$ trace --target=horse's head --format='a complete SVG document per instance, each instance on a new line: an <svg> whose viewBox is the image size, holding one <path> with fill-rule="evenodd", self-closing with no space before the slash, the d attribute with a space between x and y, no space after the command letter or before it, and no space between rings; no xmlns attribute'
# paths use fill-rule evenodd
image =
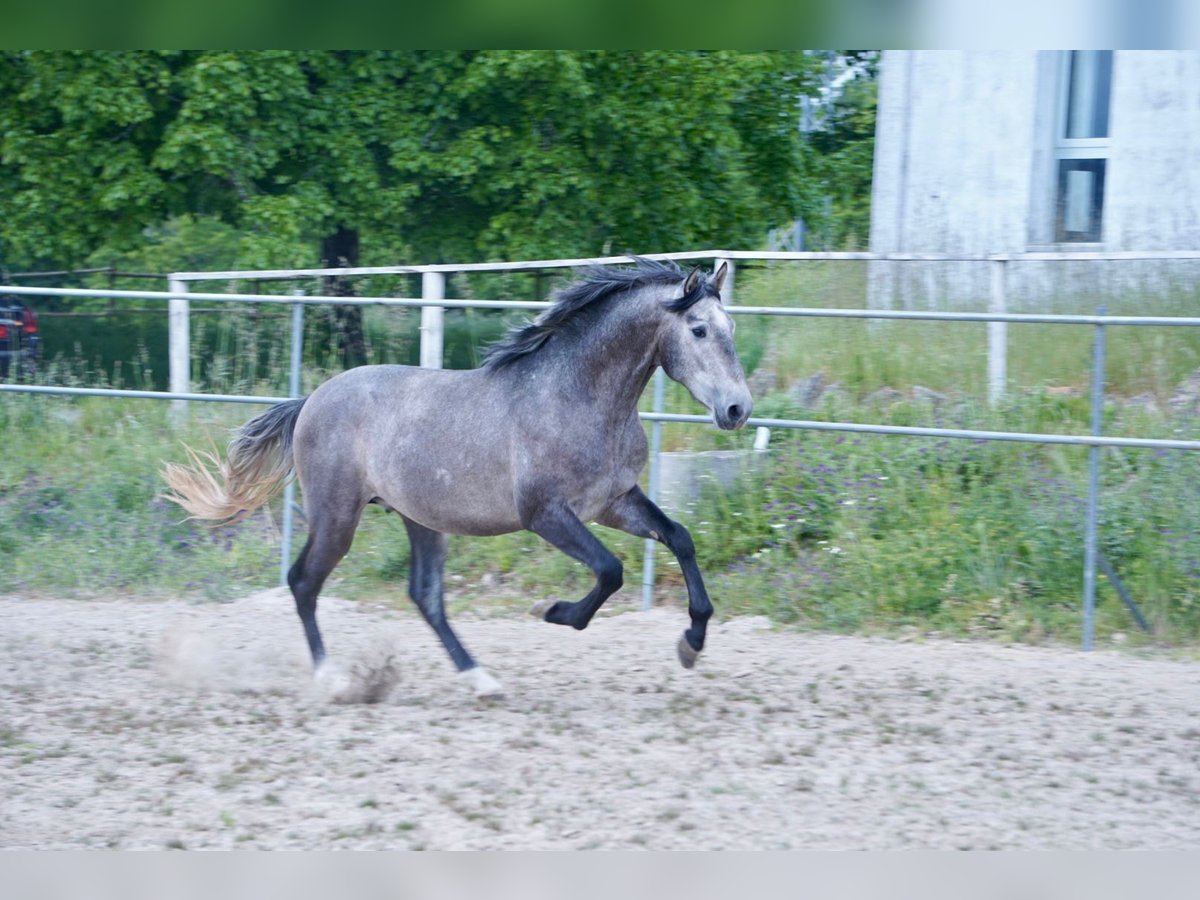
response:
<svg viewBox="0 0 1200 900"><path fill-rule="evenodd" d="M753 402L733 341L735 324L722 305L720 291L727 273L727 264L723 263L711 278L695 267L682 284L682 295L666 304L668 311L660 339L660 362L668 376L684 385L696 400L712 411L715 423L722 429L733 430L743 426L751 414Z"/></svg>

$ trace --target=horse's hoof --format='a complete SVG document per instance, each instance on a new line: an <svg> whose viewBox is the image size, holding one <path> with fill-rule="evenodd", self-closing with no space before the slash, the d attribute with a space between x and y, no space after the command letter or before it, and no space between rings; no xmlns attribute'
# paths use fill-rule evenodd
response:
<svg viewBox="0 0 1200 900"><path fill-rule="evenodd" d="M504 695L503 686L481 666L476 666L460 673L459 677L471 687L477 699L484 700L494 700L501 699Z"/></svg>
<svg viewBox="0 0 1200 900"><path fill-rule="evenodd" d="M312 680L312 687L317 696L328 702L340 703L351 687L351 681L349 675L338 666L324 659L320 664L315 667Z"/></svg>
<svg viewBox="0 0 1200 900"><path fill-rule="evenodd" d="M555 605L557 601L550 599L544 599L535 603L529 610L530 615L536 618L544 620L547 613Z"/></svg>
<svg viewBox="0 0 1200 900"><path fill-rule="evenodd" d="M389 697L399 682L400 676L392 658L388 657L380 664L357 664L348 672L333 664L324 662L315 669L313 680L313 686L318 697L335 704L348 705L381 703Z"/></svg>
<svg viewBox="0 0 1200 900"><path fill-rule="evenodd" d="M677 652L681 664L685 669L689 669L693 668L700 652L691 647L686 638L686 635L681 635L677 645Z"/></svg>

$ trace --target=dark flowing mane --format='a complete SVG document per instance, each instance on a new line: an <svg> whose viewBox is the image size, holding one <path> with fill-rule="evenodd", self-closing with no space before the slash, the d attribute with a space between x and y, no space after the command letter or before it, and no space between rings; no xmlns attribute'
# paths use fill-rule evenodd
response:
<svg viewBox="0 0 1200 900"><path fill-rule="evenodd" d="M528 323L514 328L502 339L489 347L483 362L484 367L499 369L535 352L578 313L611 296L648 285L679 283L688 276L674 261L661 262L634 256L635 266L621 268L591 265L580 270L581 279L555 293L554 304ZM684 311L705 297L719 295L707 276L702 276L692 291L665 305L668 310L676 312Z"/></svg>

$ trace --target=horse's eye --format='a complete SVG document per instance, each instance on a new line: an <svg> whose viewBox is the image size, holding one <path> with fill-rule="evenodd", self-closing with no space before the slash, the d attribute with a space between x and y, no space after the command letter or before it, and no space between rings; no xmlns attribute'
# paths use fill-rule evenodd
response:
<svg viewBox="0 0 1200 900"><path fill-rule="evenodd" d="M697 338L702 338L706 337L707 333L707 328L703 325L699 325L691 329L693 335Z"/></svg>

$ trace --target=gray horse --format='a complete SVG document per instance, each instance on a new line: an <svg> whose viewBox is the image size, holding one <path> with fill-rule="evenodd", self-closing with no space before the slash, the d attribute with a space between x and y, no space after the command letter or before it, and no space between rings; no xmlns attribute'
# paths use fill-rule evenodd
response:
<svg viewBox="0 0 1200 900"><path fill-rule="evenodd" d="M410 595L462 674L480 696L498 695L501 686L469 654L447 622L443 601L443 572L449 534L494 535L528 529L592 570L597 582L579 602L545 602L534 609L545 621L583 629L623 580L623 565L583 524L590 521L664 543L678 559L688 590L691 625L676 645L681 664L690 669L703 647L712 610L687 529L667 516L641 492L637 479L647 460L647 441L637 413L638 401L657 366L689 389L722 429L738 429L749 419L753 403L733 343L734 324L719 299L727 267L708 277L697 268L686 274L677 266L640 259L631 268L588 267L582 279L558 293L552 306L492 348L479 369L462 371L367 365L340 373L305 398L276 404L235 431L224 461L192 453L191 466L168 464L163 470L172 498L196 518L231 522L265 503L294 471L301 486L310 534L287 577L318 674L326 655L316 620L316 600L323 582L349 549L364 508L373 503L402 516L411 544Z"/></svg>

